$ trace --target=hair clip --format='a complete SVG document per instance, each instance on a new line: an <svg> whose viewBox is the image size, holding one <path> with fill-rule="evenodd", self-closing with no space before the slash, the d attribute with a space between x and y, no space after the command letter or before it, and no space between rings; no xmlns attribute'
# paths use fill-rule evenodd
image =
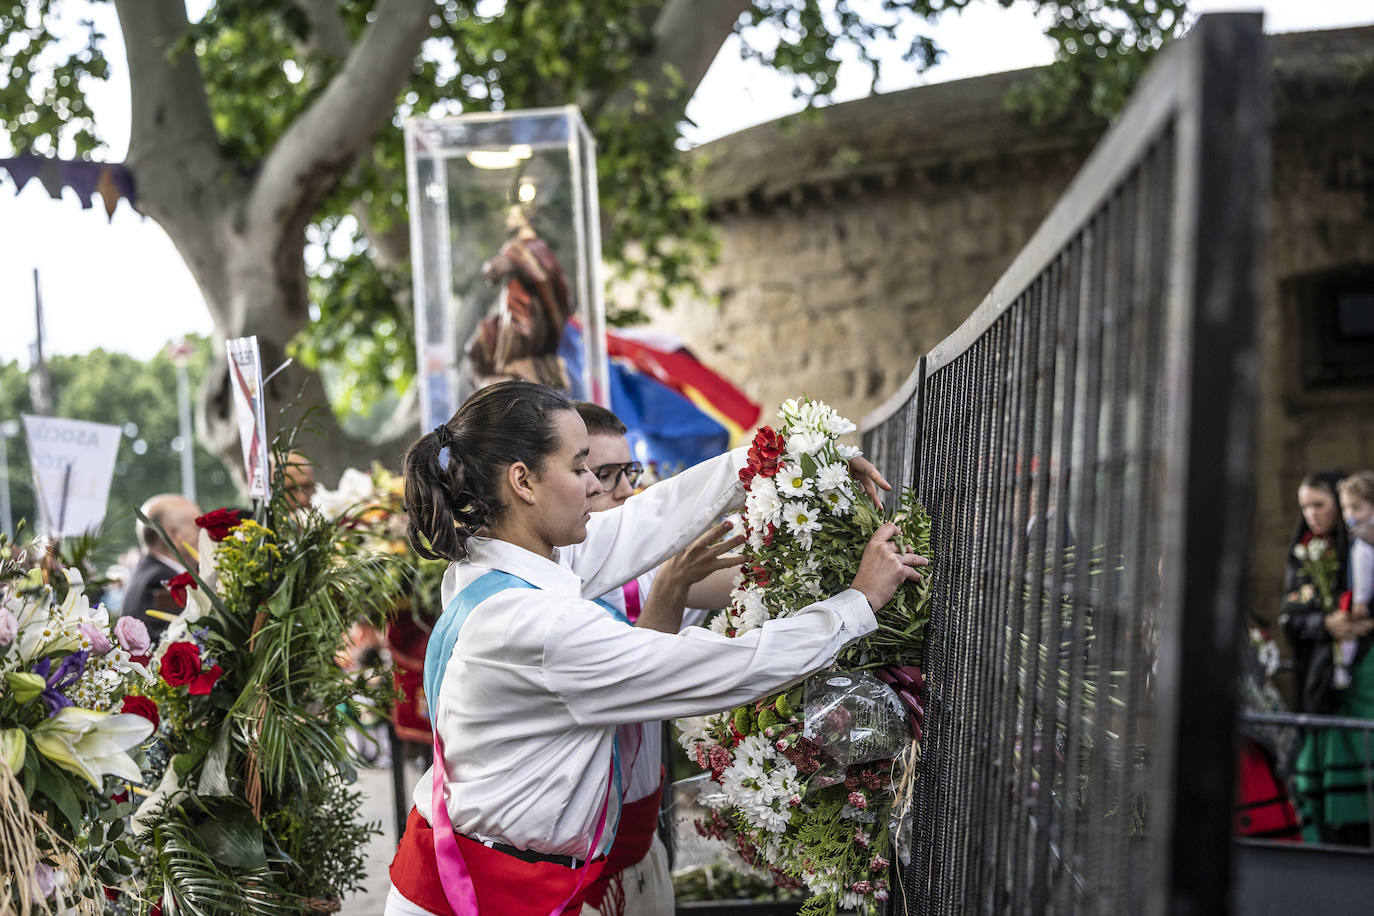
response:
<svg viewBox="0 0 1374 916"><path fill-rule="evenodd" d="M438 459L441 470L447 470L450 460L450 452L449 447L446 445L439 450Z"/></svg>

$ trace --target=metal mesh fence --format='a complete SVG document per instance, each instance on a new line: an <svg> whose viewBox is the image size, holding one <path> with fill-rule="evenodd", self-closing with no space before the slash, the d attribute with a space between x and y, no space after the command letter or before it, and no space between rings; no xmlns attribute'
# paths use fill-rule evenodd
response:
<svg viewBox="0 0 1374 916"><path fill-rule="evenodd" d="M1160 63L1028 247L968 321L921 361L906 388L865 424L864 451L916 490L934 519L933 611L926 642L926 736L913 811L912 849L892 911L900 914L1225 912L1233 697L1192 695L1204 656L1233 673L1229 624L1240 598L1243 540L1213 537L1204 557L1187 552L1202 541L1193 521L1199 498L1240 525L1250 479L1248 445L1256 252L1262 179L1262 82L1255 79L1259 24L1253 17L1208 17ZM1220 104L1252 106L1243 136L1254 148L1228 154L1223 174L1205 112ZM1179 862L1189 855L1211 856L1214 877ZM1207 623L1226 639L1197 646ZM1218 276L1223 267L1243 272L1230 288ZM1223 723L1221 742L1202 736L1216 722Z"/></svg>

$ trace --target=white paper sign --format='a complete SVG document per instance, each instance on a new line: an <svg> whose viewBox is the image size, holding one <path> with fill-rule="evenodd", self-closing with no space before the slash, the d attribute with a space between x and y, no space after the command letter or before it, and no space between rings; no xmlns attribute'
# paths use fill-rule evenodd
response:
<svg viewBox="0 0 1374 916"><path fill-rule="evenodd" d="M51 536L81 535L99 526L105 517L121 432L118 426L69 419L24 415L23 419L44 533Z"/></svg>
<svg viewBox="0 0 1374 916"><path fill-rule="evenodd" d="M232 339L226 342L229 364L229 380L233 395L240 434L250 498L266 500L269 496L269 468L260 352L256 336Z"/></svg>

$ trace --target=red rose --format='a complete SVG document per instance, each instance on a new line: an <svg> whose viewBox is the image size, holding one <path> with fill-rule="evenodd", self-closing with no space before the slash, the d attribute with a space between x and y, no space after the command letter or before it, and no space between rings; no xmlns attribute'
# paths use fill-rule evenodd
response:
<svg viewBox="0 0 1374 916"><path fill-rule="evenodd" d="M160 672L161 678L171 687L186 685L201 673L200 649L194 643L183 641L171 643L162 658Z"/></svg>
<svg viewBox="0 0 1374 916"><path fill-rule="evenodd" d="M204 670L190 681L188 691L190 695L208 695L222 673L221 667L216 664Z"/></svg>
<svg viewBox="0 0 1374 916"><path fill-rule="evenodd" d="M216 542L222 541L243 520L244 514L239 510L224 508L219 508L197 518L194 523L207 531L211 539Z"/></svg>
<svg viewBox="0 0 1374 916"><path fill-rule="evenodd" d="M120 712L139 715L152 723L155 729L159 726L160 722L159 710L155 702L145 696L125 695Z"/></svg>
<svg viewBox="0 0 1374 916"><path fill-rule="evenodd" d="M199 588L194 578L189 572L183 572L167 581L166 586L179 607L184 609L187 602L187 588Z"/></svg>

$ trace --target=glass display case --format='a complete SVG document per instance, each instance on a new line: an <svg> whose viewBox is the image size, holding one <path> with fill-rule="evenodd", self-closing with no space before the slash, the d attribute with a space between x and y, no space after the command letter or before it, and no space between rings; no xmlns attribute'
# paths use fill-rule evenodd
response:
<svg viewBox="0 0 1374 916"><path fill-rule="evenodd" d="M424 430L446 421L474 389L504 378L523 378L559 387L579 399L608 404L603 290L594 141L577 108L571 107L471 114L445 118L409 120L405 130L419 378Z"/></svg>

